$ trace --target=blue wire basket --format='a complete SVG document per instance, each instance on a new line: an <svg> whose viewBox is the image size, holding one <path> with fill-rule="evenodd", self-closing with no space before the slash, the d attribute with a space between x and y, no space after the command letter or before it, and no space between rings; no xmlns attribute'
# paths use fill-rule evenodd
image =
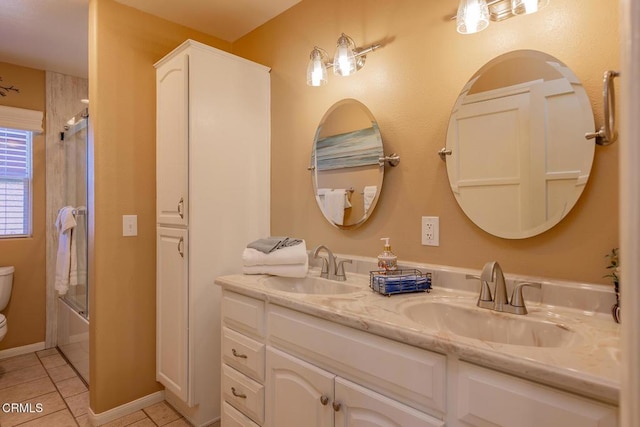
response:
<svg viewBox="0 0 640 427"><path fill-rule="evenodd" d="M400 293L423 292L429 292L431 288L431 272L424 273L416 269L400 270L380 272L381 271L370 271L370 288L374 291L387 296Z"/></svg>

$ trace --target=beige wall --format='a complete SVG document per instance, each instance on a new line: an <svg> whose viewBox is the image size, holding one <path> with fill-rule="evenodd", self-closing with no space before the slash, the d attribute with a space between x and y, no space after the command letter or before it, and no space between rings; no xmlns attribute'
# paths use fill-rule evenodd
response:
<svg viewBox="0 0 640 427"><path fill-rule="evenodd" d="M12 294L8 307L3 312L7 318L8 326L8 333L0 343L1 350L45 341L45 299L46 295L45 284L45 138L43 133L33 137L33 200L32 238L0 239L0 265L13 265L15 269ZM0 105L22 108L45 112L45 71L38 70L0 62L0 75L3 87L12 85L20 89L19 93L11 92L5 97L0 97Z"/></svg>
<svg viewBox="0 0 640 427"><path fill-rule="evenodd" d="M617 243L617 145L597 149L591 179L580 202L561 224L541 236L515 241L494 238L480 230L463 215L450 192L445 165L435 153L444 145L449 111L466 80L487 61L500 54L515 49L538 49L555 56L571 67L585 85L595 109L597 123L602 123L600 94L602 71L618 67L617 5L594 0L568 0L553 3L542 12L492 25L485 33L461 37L446 17L454 13L458 1L391 0L304 0L300 4L233 44L233 52L272 67L272 233L304 237L310 246L324 243L339 252L375 256L381 248L379 237L391 236L395 253L404 260L479 268L490 259L498 259L507 272L604 283L605 254ZM225 50L232 49L227 43L150 16L108 0L90 0L90 94L94 135L94 216L89 219L94 250L90 255L93 289L91 296L91 408L96 414L161 389L155 379L155 73L151 65L188 37ZM337 100L352 97L366 104L378 121L388 153L395 151L403 157L399 168L387 170L382 197L372 218L358 230L344 231L333 228L324 219L315 202L308 166L314 132L325 111ZM331 77L328 87L307 88L304 74L311 49L317 44L331 52L340 33L345 32L362 45L383 41L385 47L369 55L365 69L350 78ZM420 216L436 215L441 217L441 247L420 246ZM122 214L138 214L138 237L121 237Z"/></svg>
<svg viewBox="0 0 640 427"><path fill-rule="evenodd" d="M422 0L306 0L232 45L234 53L272 67L272 234L305 237L309 246L324 244L341 253L375 256L383 249L379 237L391 236L393 249L400 259L480 269L488 260L499 260L506 272L607 284L605 255L618 243L617 145L597 147L591 178L579 202L561 223L543 235L523 240L506 240L489 235L475 226L458 207L449 186L445 165L435 153L445 145L448 116L462 86L482 65L498 55L515 49L535 49L551 54L570 66L583 82L594 107L596 123L602 124L601 82L603 71L619 67L617 2L593 0L568 0L552 3L537 14L495 23L479 34L463 36L456 33L454 23L445 18L456 13L457 0L426 1ZM373 217L359 229L347 232L328 225L314 201L310 174L307 170L315 130L328 107L342 98L355 98L366 104L378 121L387 153L396 152L402 157L399 167L386 170L382 194ZM386 46L368 55L366 66L354 76L342 78L330 74L328 86L318 88L306 87L305 72L310 52L315 44L332 54L341 31L351 36L360 47L380 42ZM440 216L440 247L425 247L420 242L420 216Z"/></svg>
<svg viewBox="0 0 640 427"><path fill-rule="evenodd" d="M90 219L90 239L94 250L89 254L92 289L90 293L91 320L90 325L90 405L94 413L100 413L162 389L155 379L155 73L153 64L186 39L191 38L228 51L230 46L222 41L137 11L110 0L91 0L89 32L89 97L91 101L91 124L93 131L94 192L93 196L94 214ZM122 214L138 215L138 237L122 237Z"/></svg>

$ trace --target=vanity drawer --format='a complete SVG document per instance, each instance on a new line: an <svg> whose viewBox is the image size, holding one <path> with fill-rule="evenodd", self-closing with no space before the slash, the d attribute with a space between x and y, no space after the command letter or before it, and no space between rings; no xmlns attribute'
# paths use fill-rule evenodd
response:
<svg viewBox="0 0 640 427"><path fill-rule="evenodd" d="M439 417L445 412L446 394L446 356L421 349L281 307L269 305L267 318L269 325L269 344L278 347L339 375L401 402Z"/></svg>
<svg viewBox="0 0 640 427"><path fill-rule="evenodd" d="M246 336L223 326L222 333L222 354L223 362L258 381L264 382L265 372L265 345Z"/></svg>
<svg viewBox="0 0 640 427"><path fill-rule="evenodd" d="M259 425L255 423L250 419L227 403L228 402L223 402L222 409L222 425L226 427L259 427Z"/></svg>
<svg viewBox="0 0 640 427"><path fill-rule="evenodd" d="M617 427L617 408L609 405L485 368L461 361L458 368L457 385L457 406L454 426L480 426L489 425L499 427L517 426L522 427L565 427L569 426L592 427Z"/></svg>
<svg viewBox="0 0 640 427"><path fill-rule="evenodd" d="M225 364L222 365L222 389L223 399L244 414L256 422L262 424L264 420L264 386L239 372Z"/></svg>
<svg viewBox="0 0 640 427"><path fill-rule="evenodd" d="M259 337L265 337L265 305L263 301L258 300L235 293L227 291L223 291L222 311L223 321L224 325L241 332Z"/></svg>

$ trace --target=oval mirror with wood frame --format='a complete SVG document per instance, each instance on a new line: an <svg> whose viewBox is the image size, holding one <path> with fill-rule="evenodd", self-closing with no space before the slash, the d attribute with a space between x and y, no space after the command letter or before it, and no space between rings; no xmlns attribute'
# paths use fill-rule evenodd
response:
<svg viewBox="0 0 640 427"><path fill-rule="evenodd" d="M452 110L448 127L446 148L452 152L446 159L450 186L460 207L477 226L490 234L507 239L520 239L535 236L551 228L564 218L576 203L582 193L590 174L595 146L593 142L585 139L585 133L594 130L594 119L590 102L582 85L573 72L559 60L545 53L529 50L519 50L502 55L490 61L474 74L462 90Z"/></svg>

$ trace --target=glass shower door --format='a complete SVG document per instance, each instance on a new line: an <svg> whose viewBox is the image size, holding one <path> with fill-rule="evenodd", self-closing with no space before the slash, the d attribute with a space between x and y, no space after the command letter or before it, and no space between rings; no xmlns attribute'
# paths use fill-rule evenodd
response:
<svg viewBox="0 0 640 427"><path fill-rule="evenodd" d="M88 160L87 156L88 126L88 109L86 109L68 121L64 131L61 136L65 154L65 195L66 205L72 206L76 224L72 232L72 264L69 289L64 297L67 303L73 307L78 313L87 319L89 318L89 293L87 267L87 241L88 237L87 216L87 170Z"/></svg>

